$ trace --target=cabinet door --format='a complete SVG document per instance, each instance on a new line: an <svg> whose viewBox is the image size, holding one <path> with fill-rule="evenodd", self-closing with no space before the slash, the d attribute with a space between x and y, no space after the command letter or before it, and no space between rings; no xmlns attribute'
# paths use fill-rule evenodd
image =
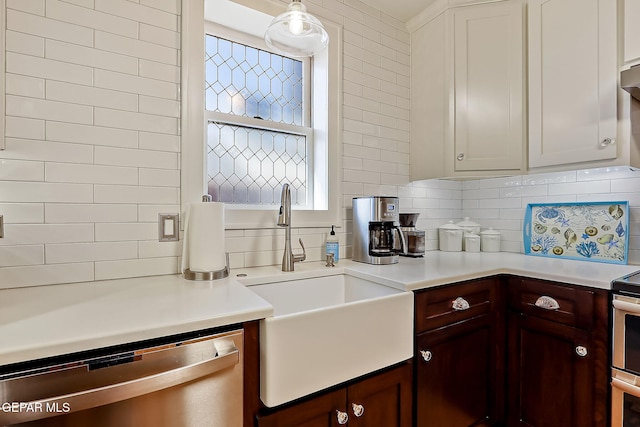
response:
<svg viewBox="0 0 640 427"><path fill-rule="evenodd" d="M623 13L624 19L624 60L626 64L640 60L640 25L638 25L638 17L640 17L640 2L637 0L625 0Z"/></svg>
<svg viewBox="0 0 640 427"><path fill-rule="evenodd" d="M591 335L586 331L543 319L510 312L508 322L510 347L508 365L508 426L549 427L585 427L604 426L604 417L600 414L594 414L596 353Z"/></svg>
<svg viewBox="0 0 640 427"><path fill-rule="evenodd" d="M529 167L536 167L558 165L616 158L616 145L606 141L616 137L617 52L616 35L616 0L529 0L528 26L529 30Z"/></svg>
<svg viewBox="0 0 640 427"><path fill-rule="evenodd" d="M495 324L492 315L484 315L418 335L416 339L416 425L422 427L468 427L482 421L495 421L499 416L495 413L503 397L499 379L504 375L503 369L499 366L501 359L498 348L502 348L495 338Z"/></svg>
<svg viewBox="0 0 640 427"><path fill-rule="evenodd" d="M346 413L346 389L343 388L329 393L324 394L298 404L279 410L268 415L258 416L257 421L257 427L335 427L339 426L338 419L338 411Z"/></svg>
<svg viewBox="0 0 640 427"><path fill-rule="evenodd" d="M455 171L509 170L520 170L523 164L522 156L524 140L523 69L523 6L518 0L493 4L464 7L452 9L453 21L454 89L455 93L454 112L454 151L451 155Z"/></svg>
<svg viewBox="0 0 640 427"><path fill-rule="evenodd" d="M411 86L412 90L411 103L411 144L410 177L412 181L446 176L447 172L443 161L445 157L445 124L447 113L449 95L446 89L445 58L445 14L441 14L414 31L411 36Z"/></svg>
<svg viewBox="0 0 640 427"><path fill-rule="evenodd" d="M349 420L348 425L352 427L404 427L412 425L412 364L404 364L387 372L382 373L349 386L347 392L347 403L349 414Z"/></svg>

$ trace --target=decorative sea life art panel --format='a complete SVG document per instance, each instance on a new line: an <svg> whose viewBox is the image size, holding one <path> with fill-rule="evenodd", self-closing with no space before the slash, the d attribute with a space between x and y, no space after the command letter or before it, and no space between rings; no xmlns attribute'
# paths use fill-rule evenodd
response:
<svg viewBox="0 0 640 427"><path fill-rule="evenodd" d="M561 203L539 204L529 204L526 210L523 229L525 254L532 255L591 261L626 264L628 253L628 235L629 209L627 200L607 202Z"/></svg>

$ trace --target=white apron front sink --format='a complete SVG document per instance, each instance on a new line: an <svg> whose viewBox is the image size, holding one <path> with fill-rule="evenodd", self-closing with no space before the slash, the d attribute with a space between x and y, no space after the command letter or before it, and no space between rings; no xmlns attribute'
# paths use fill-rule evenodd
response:
<svg viewBox="0 0 640 427"><path fill-rule="evenodd" d="M411 292L404 292L367 280L343 273L325 276L251 285L250 289L274 306L274 316L260 321L260 397L266 406L273 407L365 374L411 358L413 351L413 296Z"/></svg>

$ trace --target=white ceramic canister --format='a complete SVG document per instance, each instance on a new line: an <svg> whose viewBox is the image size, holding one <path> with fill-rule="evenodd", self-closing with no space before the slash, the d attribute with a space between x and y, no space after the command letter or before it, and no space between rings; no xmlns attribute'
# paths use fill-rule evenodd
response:
<svg viewBox="0 0 640 427"><path fill-rule="evenodd" d="M439 249L442 251L458 252L462 250L462 246L463 236L464 230L458 226L453 223L453 221L449 221L448 223L440 227L439 228Z"/></svg>
<svg viewBox="0 0 640 427"><path fill-rule="evenodd" d="M481 237L477 234L469 233L465 233L464 238L464 250L467 252L473 252L475 253L480 252L481 241Z"/></svg>
<svg viewBox="0 0 640 427"><path fill-rule="evenodd" d="M481 250L484 252L499 252L501 248L501 234L498 230L494 230L491 226L488 230L481 232Z"/></svg>
<svg viewBox="0 0 640 427"><path fill-rule="evenodd" d="M456 224L458 226L462 228L465 232L466 233L470 233L478 235L480 234L480 224L470 220L470 217L464 217L464 219Z"/></svg>

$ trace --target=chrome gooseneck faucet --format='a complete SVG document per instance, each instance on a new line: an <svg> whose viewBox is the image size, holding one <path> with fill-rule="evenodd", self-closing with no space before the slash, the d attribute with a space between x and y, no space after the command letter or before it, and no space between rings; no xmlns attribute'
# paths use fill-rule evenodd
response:
<svg viewBox="0 0 640 427"><path fill-rule="evenodd" d="M284 184L282 188L281 201L277 225L285 228L285 245L282 264L282 271L294 271L294 263L304 261L306 258L306 252L301 238L299 240L303 253L299 255L294 255L291 246L291 195L289 187L289 184Z"/></svg>

